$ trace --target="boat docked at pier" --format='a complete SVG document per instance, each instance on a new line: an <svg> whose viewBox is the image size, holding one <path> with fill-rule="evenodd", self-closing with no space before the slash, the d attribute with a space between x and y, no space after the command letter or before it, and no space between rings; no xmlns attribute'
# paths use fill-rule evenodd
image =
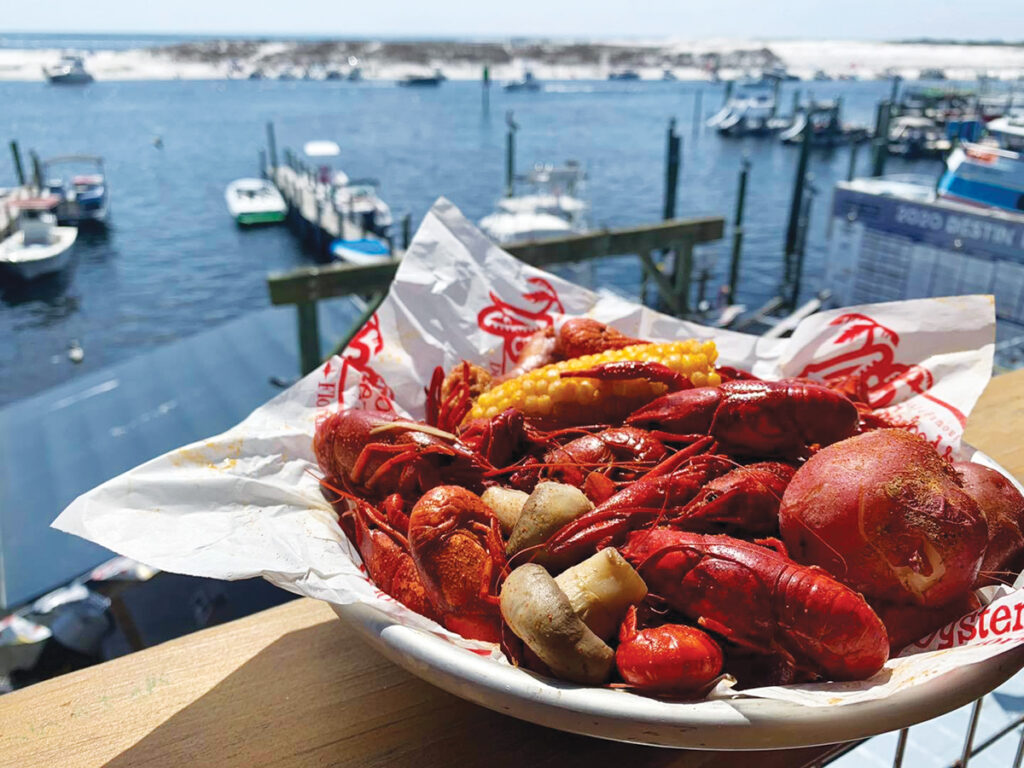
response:
<svg viewBox="0 0 1024 768"><path fill-rule="evenodd" d="M760 80L740 83L722 109L707 121L707 125L716 129L720 135L732 137L773 135L784 129L790 124L790 120L777 117L777 80Z"/></svg>
<svg viewBox="0 0 1024 768"><path fill-rule="evenodd" d="M60 201L55 195L10 201L8 205L15 217L15 231L0 243L0 266L24 280L31 280L63 270L68 264L78 232L78 228L58 225L55 211Z"/></svg>
<svg viewBox="0 0 1024 768"><path fill-rule="evenodd" d="M256 178L243 178L230 182L225 191L225 199L228 210L239 226L247 226L278 223L285 220L287 213L287 205L277 188L268 180Z"/></svg>
<svg viewBox="0 0 1024 768"><path fill-rule="evenodd" d="M87 84L93 82L94 77L86 70L82 56L64 55L56 65L49 67L43 67L43 73L49 83L66 85Z"/></svg>
<svg viewBox="0 0 1024 768"><path fill-rule="evenodd" d="M507 196L498 202L496 211L480 220L479 225L482 231L497 243L504 245L559 237L586 231L587 203L578 196L585 178L585 173L581 165L573 160L562 166L537 165L519 179L531 189L527 194Z"/></svg>
<svg viewBox="0 0 1024 768"><path fill-rule="evenodd" d="M42 167L46 190L59 201L55 212L58 224L65 225L101 224L106 222L109 210L109 190L102 158L94 155L69 155L51 158L43 162Z"/></svg>
<svg viewBox="0 0 1024 768"><path fill-rule="evenodd" d="M870 137L866 126L855 124L843 123L841 116L841 100L823 102L813 102L798 109L790 126L779 134L779 140L786 144L800 144L809 129L812 147L833 147L866 140Z"/></svg>
<svg viewBox="0 0 1024 768"><path fill-rule="evenodd" d="M943 130L930 117L905 115L895 119L890 127L888 137L888 154L909 158L931 158L940 157L951 150L952 143Z"/></svg>

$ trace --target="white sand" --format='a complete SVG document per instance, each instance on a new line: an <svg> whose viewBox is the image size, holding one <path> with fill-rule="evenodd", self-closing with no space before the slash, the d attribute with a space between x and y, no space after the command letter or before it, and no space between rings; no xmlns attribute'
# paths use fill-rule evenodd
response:
<svg viewBox="0 0 1024 768"><path fill-rule="evenodd" d="M644 79L661 79L663 67L656 65L661 55L676 53L720 53L767 48L779 56L791 72L808 80L817 69L832 75L852 75L865 79L898 74L912 80L925 68L942 68L950 79L970 80L982 75L1010 81L1024 76L1024 51L1021 47L902 44L844 41L715 40L622 42L632 52L648 54L647 61L653 65L637 68ZM205 62L176 61L163 53L145 50L83 52L86 68L99 80L221 79L227 77L245 77L255 69L262 69L269 78L287 70L296 77L302 76L301 68L260 64L263 57L287 52L295 43L266 43L255 54L233 64L229 61ZM529 68L541 80L605 79L611 69L608 65L573 65L557 63L557 54L543 62L519 59L509 65L492 68L492 79L499 81L517 78ZM442 59L425 66L370 57L360 63L365 79L396 80L409 74L429 72L439 66L450 79L480 79L481 63L450 64ZM64 51L48 50L0 49L0 80L42 81L42 67L56 63ZM680 67L672 69L679 79L702 79L708 75L697 67ZM733 77L751 73L722 69L722 77ZM340 60L327 63L345 72L347 62ZM314 68L313 77L323 77L323 71Z"/></svg>

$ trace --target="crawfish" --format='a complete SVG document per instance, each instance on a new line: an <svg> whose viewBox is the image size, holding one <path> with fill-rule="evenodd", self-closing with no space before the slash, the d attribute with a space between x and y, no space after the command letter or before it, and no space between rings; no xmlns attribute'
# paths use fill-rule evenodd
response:
<svg viewBox="0 0 1024 768"><path fill-rule="evenodd" d="M357 409L345 409L332 414L318 424L313 443L314 451L320 467L331 481L341 485L347 491L372 499L378 499L396 491L405 498L412 499L429 489L445 482L456 483L472 488L482 488L484 474L492 468L484 458L449 434L424 424L402 420L393 415L380 415Z"/></svg>
<svg viewBox="0 0 1024 768"><path fill-rule="evenodd" d="M346 534L358 549L368 576L384 592L415 612L435 620L437 616L428 598L425 587L411 555L407 538L391 521L401 516L400 510L388 509L387 514L367 502L347 494L340 494L352 503L339 515L339 523ZM387 499L384 506L391 507L395 503L395 499Z"/></svg>
<svg viewBox="0 0 1024 768"><path fill-rule="evenodd" d="M411 510L409 526L409 540L412 557L422 580L429 600L446 628L467 638L497 642L501 641L501 622L497 596L505 559L498 519L487 505L475 494L460 486L439 486L425 493Z"/></svg>
<svg viewBox="0 0 1024 768"><path fill-rule="evenodd" d="M777 462L766 462L736 467L721 456L703 455L693 457L685 467L669 472L655 470L559 530L545 545L545 554L553 557L556 562L585 556L594 549L621 544L628 532L648 526L656 521L673 528L695 532L729 532L747 536L774 535L778 529L778 511L783 492L795 471L791 466ZM680 461L675 456L662 466Z"/></svg>
<svg viewBox="0 0 1024 768"><path fill-rule="evenodd" d="M848 398L825 387L801 380L783 380L774 382L752 380L732 380L715 387L702 387L671 392L632 413L626 420L628 425L669 430L682 434L690 433L712 435L724 451L738 455L796 457L806 456L811 447L828 445L857 433L859 420L857 408Z"/></svg>
<svg viewBox="0 0 1024 768"><path fill-rule="evenodd" d="M779 551L722 535L693 534L663 527L632 533L620 553L638 570L652 592L699 625L731 641L763 653L780 654L793 660L794 667L838 681L865 679L880 670L889 656L889 642L884 625L862 596L818 568L799 565Z"/></svg>

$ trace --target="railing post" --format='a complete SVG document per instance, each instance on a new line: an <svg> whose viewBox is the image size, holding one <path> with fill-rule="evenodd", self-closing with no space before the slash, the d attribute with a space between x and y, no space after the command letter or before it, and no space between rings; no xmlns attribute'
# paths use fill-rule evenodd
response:
<svg viewBox="0 0 1024 768"><path fill-rule="evenodd" d="M739 185L734 222L733 238L728 289L728 299L730 303L734 303L736 294L743 236L743 229L742 225L748 176L750 165L749 159L743 158L739 179Z"/></svg>
<svg viewBox="0 0 1024 768"><path fill-rule="evenodd" d="M321 361L320 341L317 306L316 301L308 301L296 303L298 322L300 361L300 368L303 376L315 370Z"/></svg>
<svg viewBox="0 0 1024 768"><path fill-rule="evenodd" d="M675 254L674 263L673 285L678 304L680 315L685 315L690 313L689 300L689 291L692 278L693 262L693 241L688 239L673 243L673 249Z"/></svg>

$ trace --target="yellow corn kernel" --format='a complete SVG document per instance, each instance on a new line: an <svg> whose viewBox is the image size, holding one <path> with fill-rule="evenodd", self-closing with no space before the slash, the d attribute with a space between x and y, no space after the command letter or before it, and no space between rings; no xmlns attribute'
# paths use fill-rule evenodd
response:
<svg viewBox="0 0 1024 768"><path fill-rule="evenodd" d="M502 383L478 397L467 418L491 417L511 406L524 411L527 416L546 420L554 424L618 423L629 413L667 391L666 385L643 378L616 381L591 378L561 378L563 373L586 370L606 363L624 361L660 362L699 386L721 384L721 378L713 369L718 352L712 340L702 342L693 339L666 343L636 345L554 363Z"/></svg>

